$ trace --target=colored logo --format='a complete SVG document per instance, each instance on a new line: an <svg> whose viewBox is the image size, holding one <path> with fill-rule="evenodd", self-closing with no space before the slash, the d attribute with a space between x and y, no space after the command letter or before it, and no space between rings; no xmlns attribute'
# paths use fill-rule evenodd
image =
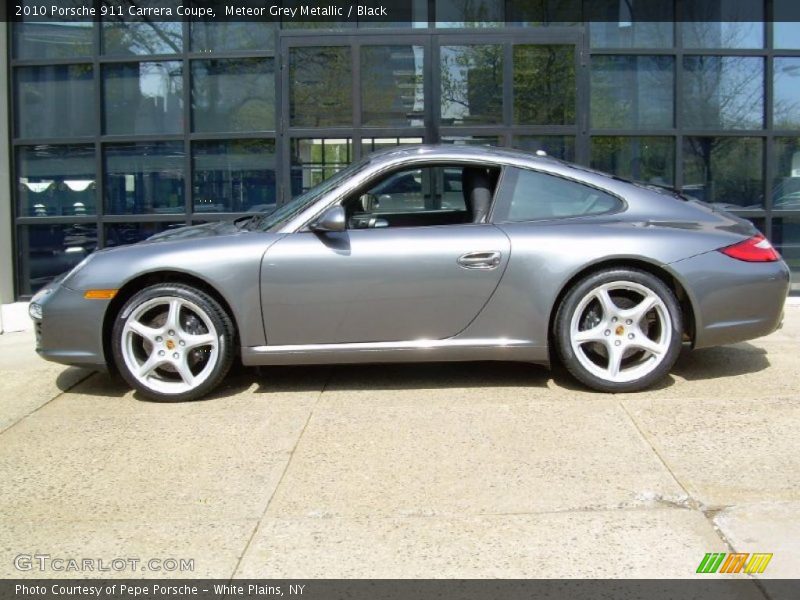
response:
<svg viewBox="0 0 800 600"><path fill-rule="evenodd" d="M707 553L702 560L697 568L696 572L705 574L716 573L741 573L750 574L763 573L774 555L771 553L732 553L728 554L724 553Z"/></svg>

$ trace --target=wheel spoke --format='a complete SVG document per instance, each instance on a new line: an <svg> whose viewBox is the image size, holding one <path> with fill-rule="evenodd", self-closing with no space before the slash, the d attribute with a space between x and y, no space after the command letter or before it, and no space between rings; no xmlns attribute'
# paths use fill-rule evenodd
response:
<svg viewBox="0 0 800 600"><path fill-rule="evenodd" d="M188 365L185 359L181 359L173 363L177 371L184 383L190 387L194 385L194 380L195 378Z"/></svg>
<svg viewBox="0 0 800 600"><path fill-rule="evenodd" d="M164 358L160 356L154 351L142 365L138 368L138 377L142 379L147 379L155 368L166 362Z"/></svg>
<svg viewBox="0 0 800 600"><path fill-rule="evenodd" d="M619 311L620 318L627 319L631 319L634 323L638 324L642 319L658 302L658 297L653 294L647 294L639 304L629 309Z"/></svg>
<svg viewBox="0 0 800 600"><path fill-rule="evenodd" d="M217 344L217 340L216 336L210 333L200 334L195 335L189 334L183 334L182 339L185 343L185 350L188 350L199 347L208 346L215 348Z"/></svg>
<svg viewBox="0 0 800 600"><path fill-rule="evenodd" d="M603 312L603 317L607 319L618 309L616 305L610 296L607 289L604 287L596 289L595 297L600 304Z"/></svg>
<svg viewBox="0 0 800 600"><path fill-rule="evenodd" d="M600 325L587 330L579 331L573 335L573 339L577 344L581 344L591 342L606 342L606 337L604 333L606 328L604 324Z"/></svg>
<svg viewBox="0 0 800 600"><path fill-rule="evenodd" d="M160 330L147 326L138 321L133 320L126 324L126 330L139 336L153 343L155 342L155 338L161 333Z"/></svg>
<svg viewBox="0 0 800 600"><path fill-rule="evenodd" d="M610 344L607 345L608 351L608 365L607 370L610 377L615 378L619 375L623 354L621 347Z"/></svg>
<svg viewBox="0 0 800 600"><path fill-rule="evenodd" d="M639 348L655 356L660 356L666 351L663 345L650 339L641 333L628 343L628 347Z"/></svg>
<svg viewBox="0 0 800 600"><path fill-rule="evenodd" d="M172 299L169 304L169 309L166 322L167 329L178 332L182 331L180 323L180 312L182 304L179 299Z"/></svg>

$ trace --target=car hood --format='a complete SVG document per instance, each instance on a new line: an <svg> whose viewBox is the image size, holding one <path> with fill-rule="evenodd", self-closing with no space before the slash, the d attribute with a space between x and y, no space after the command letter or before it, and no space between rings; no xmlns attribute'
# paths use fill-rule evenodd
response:
<svg viewBox="0 0 800 600"><path fill-rule="evenodd" d="M164 231L151 236L144 241L145 243L209 237L223 235L228 235L237 233L241 231L233 221L221 221L205 224L181 227Z"/></svg>

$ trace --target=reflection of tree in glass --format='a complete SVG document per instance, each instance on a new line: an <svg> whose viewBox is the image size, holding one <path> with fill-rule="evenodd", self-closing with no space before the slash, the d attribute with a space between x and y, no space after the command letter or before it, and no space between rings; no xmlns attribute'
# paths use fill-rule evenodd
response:
<svg viewBox="0 0 800 600"><path fill-rule="evenodd" d="M689 193L696 195L707 202L715 202L742 207L757 208L763 204L763 141L757 138L717 137L685 137L684 142L684 183Z"/></svg>
<svg viewBox="0 0 800 600"><path fill-rule="evenodd" d="M751 129L763 127L764 64L763 59L758 57L710 56L684 56L684 127L695 128Z"/></svg>
<svg viewBox="0 0 800 600"><path fill-rule="evenodd" d="M366 46L361 48L361 68L362 80L361 89L363 120L364 124L389 126L394 125L412 125L421 126L424 109L422 47L406 46L381 46Z"/></svg>
<svg viewBox="0 0 800 600"><path fill-rule="evenodd" d="M136 55L178 53L182 52L182 22L122 22L117 19L104 23L103 36L104 46L106 53Z"/></svg>
<svg viewBox="0 0 800 600"><path fill-rule="evenodd" d="M513 52L514 62L514 119L517 124L535 124L566 125L575 123L575 74L574 47L565 45L516 45Z"/></svg>
<svg viewBox="0 0 800 600"><path fill-rule="evenodd" d="M442 119L450 124L478 123L487 124L502 123L503 45L474 45L464 46L443 47L441 51L441 81Z"/></svg>
<svg viewBox="0 0 800 600"><path fill-rule="evenodd" d="M308 48L292 48L290 52L290 118L292 126L318 127L323 126L344 126L352 124L351 73L350 47L310 47Z"/></svg>
<svg viewBox="0 0 800 600"><path fill-rule="evenodd" d="M494 27L502 25L504 20L504 2L496 0L440 0L436 2L437 14L437 21L442 26L465 28Z"/></svg>
<svg viewBox="0 0 800 600"><path fill-rule="evenodd" d="M775 94L773 103L774 111L774 124L776 128L795 129L800 127L800 58L790 58L776 58L774 64L774 84Z"/></svg>

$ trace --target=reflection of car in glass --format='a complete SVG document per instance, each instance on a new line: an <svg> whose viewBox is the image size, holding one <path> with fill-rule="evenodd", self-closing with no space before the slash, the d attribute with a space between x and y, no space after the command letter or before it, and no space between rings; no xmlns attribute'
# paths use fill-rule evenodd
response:
<svg viewBox="0 0 800 600"><path fill-rule="evenodd" d="M697 201L548 158L491 148L422 146L375 153L272 212L164 232L138 244L95 252L63 279L44 288L31 302L31 315L38 323L37 351L45 358L69 364L116 367L131 386L157 400L188 400L207 394L224 378L234 359L247 365L476 360L512 360L549 365L552 349L575 377L594 389L613 392L641 390L667 375L683 343L702 348L766 335L779 326L790 277L786 264L749 222Z"/></svg>

